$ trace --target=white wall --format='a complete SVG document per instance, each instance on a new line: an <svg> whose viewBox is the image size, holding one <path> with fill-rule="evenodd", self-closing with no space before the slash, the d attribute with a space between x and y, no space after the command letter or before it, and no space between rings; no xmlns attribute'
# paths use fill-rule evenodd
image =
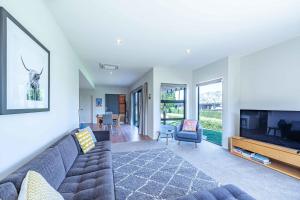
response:
<svg viewBox="0 0 300 200"><path fill-rule="evenodd" d="M92 100L93 96L93 90L91 89L79 89L79 122L82 123L93 123L93 105L94 101Z"/></svg>
<svg viewBox="0 0 300 200"><path fill-rule="evenodd" d="M223 139L222 143L223 147L228 148L229 137L236 135L239 135L240 113L240 81L241 83L240 74L240 58L230 56L232 57L228 57L228 69L227 76L228 74L227 91L227 114L224 115L226 119L222 119L225 120L225 124L224 131L225 129L222 139Z"/></svg>
<svg viewBox="0 0 300 200"><path fill-rule="evenodd" d="M80 111L80 122L83 123L89 123L91 122L90 117L91 109L91 95L93 98L92 104L93 109L92 113L93 119L93 123L96 123L96 115L99 114L104 114L105 112L105 108L106 104L105 99L105 94L125 94L126 96L126 101L127 105L126 106L128 111L129 106L128 103L128 91L129 91L127 87L104 86L96 86L95 89L80 89L80 109L84 109ZM96 107L96 98L102 98L103 106L101 107Z"/></svg>
<svg viewBox="0 0 300 200"><path fill-rule="evenodd" d="M294 110L300 110L300 37L298 37L275 46L265 49L244 57L241 60L241 71L240 76L242 81L240 90L241 92L241 108L247 109Z"/></svg>
<svg viewBox="0 0 300 200"><path fill-rule="evenodd" d="M78 126L79 88L79 69L87 74L85 69L77 58L62 32L44 3L44 1L36 0L18 1L20 0L0 0L0 5L6 9L23 25L43 44L51 51L51 97L50 112L32 113L26 114L6 115L0 116L1 137L0 144L0 180L46 148L52 142L68 131Z"/></svg>

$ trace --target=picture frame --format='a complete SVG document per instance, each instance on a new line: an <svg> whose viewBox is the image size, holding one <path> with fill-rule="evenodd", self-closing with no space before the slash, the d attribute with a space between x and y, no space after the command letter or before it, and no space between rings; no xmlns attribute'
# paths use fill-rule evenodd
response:
<svg viewBox="0 0 300 200"><path fill-rule="evenodd" d="M103 102L102 99L103 98L96 98L96 107L102 107Z"/></svg>
<svg viewBox="0 0 300 200"><path fill-rule="evenodd" d="M16 114L23 113L43 112L50 111L50 51L10 14L2 7L0 7L0 89L0 115Z"/></svg>

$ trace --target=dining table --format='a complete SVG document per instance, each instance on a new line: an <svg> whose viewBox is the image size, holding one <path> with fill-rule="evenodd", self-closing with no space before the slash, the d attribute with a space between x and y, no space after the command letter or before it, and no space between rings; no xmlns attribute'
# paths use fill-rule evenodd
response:
<svg viewBox="0 0 300 200"><path fill-rule="evenodd" d="M116 121L116 126L119 127L120 125L120 121L119 114L112 114L112 117L113 121ZM103 114L98 114L96 117L97 121L97 125L102 126L103 122Z"/></svg>

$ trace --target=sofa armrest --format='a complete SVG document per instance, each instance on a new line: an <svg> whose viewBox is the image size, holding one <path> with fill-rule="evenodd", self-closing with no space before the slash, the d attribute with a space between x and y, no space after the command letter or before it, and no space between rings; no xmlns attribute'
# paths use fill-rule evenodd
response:
<svg viewBox="0 0 300 200"><path fill-rule="evenodd" d="M110 131L106 131L105 130L101 131L93 131L94 134L96 139L98 142L103 141L109 141L110 139Z"/></svg>
<svg viewBox="0 0 300 200"><path fill-rule="evenodd" d="M0 186L0 199L10 200L14 200L18 198L18 193L13 183L9 182L5 182L7 183L1 183Z"/></svg>
<svg viewBox="0 0 300 200"><path fill-rule="evenodd" d="M181 125L178 125L174 127L176 128L175 131L176 133L181 131Z"/></svg>
<svg viewBox="0 0 300 200"><path fill-rule="evenodd" d="M218 199L218 197L222 197L222 199L227 199L246 200L255 200L255 199L245 192L233 185L227 185L219 187L209 190L205 190L197 192L184 196L178 198L175 200L203 200L214 199Z"/></svg>

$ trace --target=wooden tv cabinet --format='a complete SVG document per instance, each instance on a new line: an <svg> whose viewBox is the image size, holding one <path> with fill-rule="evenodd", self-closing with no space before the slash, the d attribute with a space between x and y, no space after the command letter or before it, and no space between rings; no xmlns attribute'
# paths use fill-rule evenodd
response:
<svg viewBox="0 0 300 200"><path fill-rule="evenodd" d="M233 150L234 147L238 147L252 152L260 154L269 158L271 162L271 164L265 166L283 173L295 178L300 179L300 152L297 150L284 147L254 140L236 136L230 138L230 152L235 155L254 162L263 165L262 164L235 152Z"/></svg>

